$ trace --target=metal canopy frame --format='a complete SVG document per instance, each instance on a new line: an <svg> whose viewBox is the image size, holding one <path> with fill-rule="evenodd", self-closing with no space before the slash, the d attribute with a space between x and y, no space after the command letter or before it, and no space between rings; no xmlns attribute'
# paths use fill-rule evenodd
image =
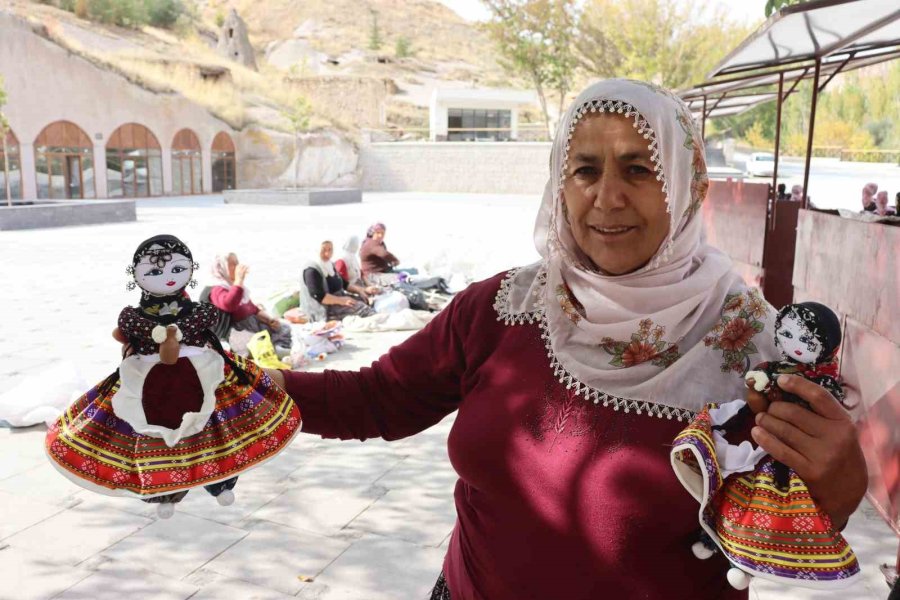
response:
<svg viewBox="0 0 900 600"><path fill-rule="evenodd" d="M738 114L772 100L777 102L775 157L772 189L774 194L777 186L782 104L794 92L801 81L812 80L813 84L803 184L803 209L808 207L808 187L818 94L839 74L900 58L900 12L896 0L814 0L781 9L723 59L704 82L678 93L700 120L704 138L707 119ZM798 35L799 25L804 35Z"/></svg>

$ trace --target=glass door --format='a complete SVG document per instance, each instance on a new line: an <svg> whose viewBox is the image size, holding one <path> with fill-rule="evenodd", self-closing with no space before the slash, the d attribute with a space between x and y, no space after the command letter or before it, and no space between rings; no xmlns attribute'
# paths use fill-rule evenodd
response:
<svg viewBox="0 0 900 600"><path fill-rule="evenodd" d="M76 155L66 155L66 166L67 170L66 177L66 181L68 193L66 197L69 199L83 199L81 157Z"/></svg>

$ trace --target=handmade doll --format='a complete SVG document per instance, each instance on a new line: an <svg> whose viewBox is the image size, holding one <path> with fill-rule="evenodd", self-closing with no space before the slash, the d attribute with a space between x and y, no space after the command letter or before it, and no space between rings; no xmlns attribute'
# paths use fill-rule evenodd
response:
<svg viewBox="0 0 900 600"><path fill-rule="evenodd" d="M45 445L52 464L78 485L106 495L132 496L158 504L157 513L166 519L191 488L202 486L224 507L232 503L237 475L264 462L283 450L300 428L300 412L291 399L255 364L224 351L212 329L218 318L217 308L208 303L192 302L185 291L197 266L188 247L172 235L159 235L144 241L136 250L127 271L133 278L127 288L141 287L140 305L121 310L116 336L126 342L124 360L112 375L71 404L48 431Z"/></svg>
<svg viewBox="0 0 900 600"><path fill-rule="evenodd" d="M709 405L676 437L671 455L673 467L680 481L699 502L700 538L691 548L698 558L707 559L720 549L731 565L726 577L733 587L744 590L749 584L751 575L783 583L820 589L844 587L859 578L860 570L854 553L840 533L834 529L829 516L818 507L805 484L792 469L774 459L748 438L755 417L743 399L717 405ZM838 381L836 357L841 340L840 324L835 314L826 306L814 302L786 305L779 311L775 323L775 343L782 353L782 360L761 363L745 374L746 385L763 394L770 402L794 402L810 409L807 402L780 389L775 381L780 374L799 375L828 389L837 401L843 401L844 393Z"/></svg>

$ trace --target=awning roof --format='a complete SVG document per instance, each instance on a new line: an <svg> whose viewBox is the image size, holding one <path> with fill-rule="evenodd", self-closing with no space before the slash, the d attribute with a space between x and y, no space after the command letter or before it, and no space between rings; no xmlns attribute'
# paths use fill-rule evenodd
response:
<svg viewBox="0 0 900 600"><path fill-rule="evenodd" d="M864 52L873 54L900 46L900 6L896 0L819 0L783 8L733 51L715 68L709 77L717 77L760 68L782 66L831 57L845 56Z"/></svg>
<svg viewBox="0 0 900 600"><path fill-rule="evenodd" d="M737 114L777 97L775 89L782 75L787 88L802 80L814 78L816 60L820 60L820 90L837 74L900 58L900 6L896 0L815 0L781 9L726 57L712 72L707 81L678 93L702 119L703 97L707 100L707 118Z"/></svg>

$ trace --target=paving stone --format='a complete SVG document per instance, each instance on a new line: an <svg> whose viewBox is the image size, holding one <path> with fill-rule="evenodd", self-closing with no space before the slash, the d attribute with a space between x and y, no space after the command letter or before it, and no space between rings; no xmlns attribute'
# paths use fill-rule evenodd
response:
<svg viewBox="0 0 900 600"><path fill-rule="evenodd" d="M434 458L427 460L421 458L411 457L399 463L378 480L377 484L392 491L416 493L443 499L452 498L458 476L450 464L448 459Z"/></svg>
<svg viewBox="0 0 900 600"><path fill-rule="evenodd" d="M24 471L0 480L0 491L4 491L46 502L55 503L68 503L83 489L71 482L52 466L46 458L39 463Z"/></svg>
<svg viewBox="0 0 900 600"><path fill-rule="evenodd" d="M318 480L315 485L309 484L287 491L253 514L254 518L284 525L296 529L327 535L336 534L367 508L385 492L384 488L362 487L355 488L344 486L338 489L330 485L319 485Z"/></svg>
<svg viewBox="0 0 900 600"><path fill-rule="evenodd" d="M247 535L246 531L185 514L177 510L171 519L159 520L104 551L104 556L126 567L149 569L156 573L180 579L199 568Z"/></svg>
<svg viewBox="0 0 900 600"><path fill-rule="evenodd" d="M63 564L44 554L38 554L26 549L10 546L0 550L0 600L48 600L91 575L91 571Z"/></svg>
<svg viewBox="0 0 900 600"><path fill-rule="evenodd" d="M82 580L58 596L53 600L121 600L125 598L136 600L188 600L199 590L196 586L145 570L125 568L119 565L111 564Z"/></svg>
<svg viewBox="0 0 900 600"><path fill-rule="evenodd" d="M350 528L375 533L394 539L399 539L425 546L438 547L452 530L456 520L456 512L452 494L442 498L438 498L411 491L402 491L392 490L380 498L349 524Z"/></svg>
<svg viewBox="0 0 900 600"><path fill-rule="evenodd" d="M29 498L24 498L8 492L0 492L0 507L2 507L3 515L0 519L0 540L1 540L36 524L64 510L62 506L42 502Z"/></svg>
<svg viewBox="0 0 900 600"><path fill-rule="evenodd" d="M298 597L308 600L373 600L426 599L441 571L444 554L441 550L424 548L401 541L371 536L357 541L321 574L313 584L303 590Z"/></svg>
<svg viewBox="0 0 900 600"><path fill-rule="evenodd" d="M56 562L74 566L151 523L149 519L119 511L109 511L95 512L79 505L63 511L3 540L13 548L21 548L52 559Z"/></svg>
<svg viewBox="0 0 900 600"><path fill-rule="evenodd" d="M252 530L248 536L209 563L203 570L211 570L228 577L246 581L293 596L306 584L299 577L315 578L351 545L350 541L320 536L312 533L294 531L269 523L261 523Z"/></svg>
<svg viewBox="0 0 900 600"><path fill-rule="evenodd" d="M335 488L356 487L372 484L402 461L406 456L389 448L374 445L369 446L367 442L349 441L330 441L322 452L303 462L289 477L293 482L303 485L309 482L314 482L318 485L329 485Z"/></svg>
<svg viewBox="0 0 900 600"><path fill-rule="evenodd" d="M178 510L196 516L228 525L239 527L258 510L297 484L288 478L301 464L319 451L319 446L315 443L301 448L291 446L264 464L241 475L234 490L236 499L232 506L222 507L202 488L193 489L178 506Z"/></svg>
<svg viewBox="0 0 900 600"><path fill-rule="evenodd" d="M280 592L235 579L221 577L215 581L202 586L196 594L190 597L190 600L222 600L226 599L245 600L287 600L296 598L292 595L287 595Z"/></svg>

